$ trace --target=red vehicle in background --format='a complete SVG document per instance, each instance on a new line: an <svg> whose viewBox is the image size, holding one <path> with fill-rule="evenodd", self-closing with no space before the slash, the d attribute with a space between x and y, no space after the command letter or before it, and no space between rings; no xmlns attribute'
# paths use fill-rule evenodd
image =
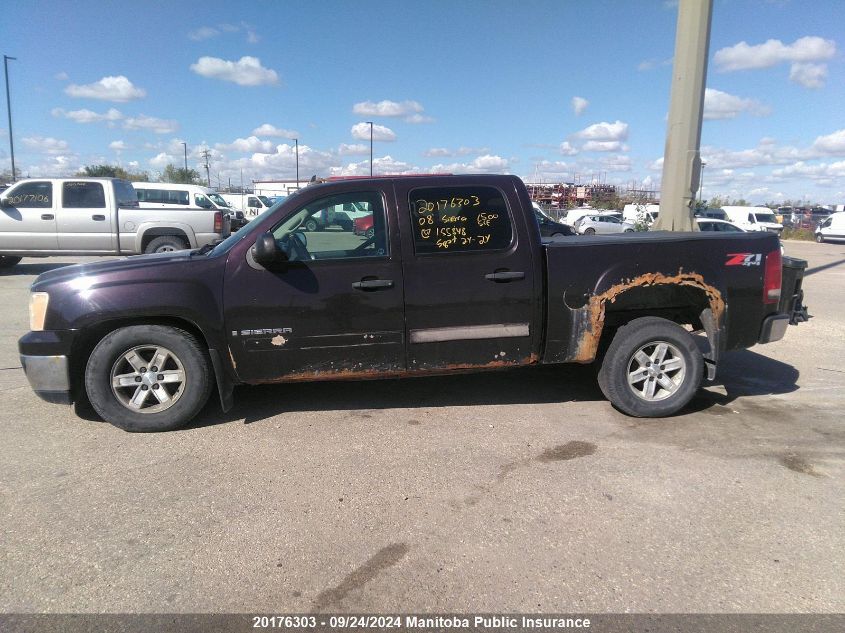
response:
<svg viewBox="0 0 845 633"><path fill-rule="evenodd" d="M371 214L359 218L355 218L353 224L353 234L363 236L369 239L374 236L374 224L373 215Z"/></svg>

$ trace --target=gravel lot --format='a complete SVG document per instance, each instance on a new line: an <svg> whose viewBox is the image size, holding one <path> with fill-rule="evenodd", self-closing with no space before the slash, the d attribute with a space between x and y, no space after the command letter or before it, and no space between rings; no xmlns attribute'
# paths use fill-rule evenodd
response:
<svg viewBox="0 0 845 633"><path fill-rule="evenodd" d="M786 252L809 260L805 289L813 320L789 330L784 341L732 354L722 362L717 383L701 391L688 412L672 419L636 420L616 412L601 398L591 367L570 366L417 380L238 388L235 409L224 416L213 401L187 431L134 436L97 421L78 419L70 408L43 403L30 391L18 361L16 340L27 328L28 286L37 274L71 260L27 260L0 278L0 425L0 612L462 612L845 612L845 493L843 489L845 430L845 244L786 242Z"/></svg>

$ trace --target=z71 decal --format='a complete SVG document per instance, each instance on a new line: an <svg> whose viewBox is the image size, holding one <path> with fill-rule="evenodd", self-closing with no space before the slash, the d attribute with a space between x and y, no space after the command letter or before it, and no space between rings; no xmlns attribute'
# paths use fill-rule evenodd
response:
<svg viewBox="0 0 845 633"><path fill-rule="evenodd" d="M757 254L749 253L740 253L738 254L728 254L728 259L725 265L728 266L757 266L761 265L762 255L758 253Z"/></svg>

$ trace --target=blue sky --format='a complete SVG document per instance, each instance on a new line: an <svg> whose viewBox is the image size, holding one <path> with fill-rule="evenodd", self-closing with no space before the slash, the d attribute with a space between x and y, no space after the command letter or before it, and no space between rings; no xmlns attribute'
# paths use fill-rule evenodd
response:
<svg viewBox="0 0 845 633"><path fill-rule="evenodd" d="M18 58L9 62L16 164L31 176L69 175L85 164L110 163L158 174L168 162L182 165L182 141L189 147L189 167L200 167L199 151L210 149L212 183L256 179L293 178L295 164L292 137L299 138L301 177L369 173L369 127L362 122L375 122L375 173L477 172L516 173L528 181L604 181L659 188L678 3L661 0L500 1L220 2L18 2L5 10L2 53ZM756 201L804 198L823 203L845 203L845 67L843 63L845 3L840 0L715 0L702 145L705 198L717 193ZM3 170L9 168L8 129L3 116L0 149Z"/></svg>

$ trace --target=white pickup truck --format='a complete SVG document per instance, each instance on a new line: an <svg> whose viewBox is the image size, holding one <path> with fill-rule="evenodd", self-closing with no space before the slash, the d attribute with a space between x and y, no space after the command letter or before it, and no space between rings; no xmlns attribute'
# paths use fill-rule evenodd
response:
<svg viewBox="0 0 845 633"><path fill-rule="evenodd" d="M126 255L172 251L200 247L227 236L230 231L228 215L216 209L170 209L141 207L132 184L124 180L112 178L39 178L19 181L0 194L0 267L15 266L21 258L64 255Z"/></svg>

